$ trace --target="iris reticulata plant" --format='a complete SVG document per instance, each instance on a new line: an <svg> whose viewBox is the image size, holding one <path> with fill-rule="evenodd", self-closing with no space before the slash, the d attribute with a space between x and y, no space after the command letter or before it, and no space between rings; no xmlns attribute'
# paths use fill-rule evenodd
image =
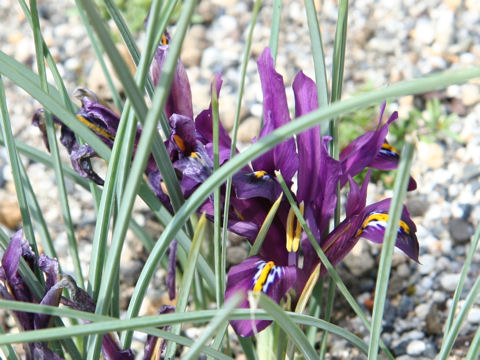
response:
<svg viewBox="0 0 480 360"><path fill-rule="evenodd" d="M255 353L254 344L262 345L271 333L278 340L287 332L290 342L278 345L277 357L295 357L295 349L306 358L317 358L317 339L306 336L301 326L307 325L340 335L374 359L379 345L390 359L392 355L376 334L382 326L374 322L383 312L382 300L376 301L369 346L347 330L303 313L306 303L318 303L329 295L312 291L328 274L369 329L370 325L333 267L343 260L361 238L383 245L381 264L388 264L394 245L415 262L419 261L419 243L416 236L416 226L403 202L404 192L416 190L416 181L408 174L411 152L402 152L387 141L388 128L398 117L397 113L386 114L386 99L466 80L479 75L478 71L460 72L454 76L443 75L395 87L327 105L319 75L314 82L300 70L293 80L294 114L290 114L284 78L275 70L276 36L256 59L263 99L263 119L258 138L243 152L236 150L235 129L231 136L218 120L218 106L222 107L222 75L213 76L211 105L194 115L195 94L191 89L186 70L178 56L196 1L185 1L173 37L164 30L176 3L154 1L147 25L147 38L144 53L139 53L113 4L107 6L138 66L138 78L124 73L121 60L115 58L114 45L90 0L80 0L78 9L87 17L118 74L128 100L116 109L85 87L74 93L82 105L76 110L62 87L60 75L55 77L57 93L49 94L42 61L38 63L40 76L33 75L33 83L22 77L22 65L0 55L0 71L38 99L43 106L33 116L33 124L38 127L48 150L56 151L55 126L60 129L60 141L70 156L72 170L59 162L55 164L81 185L89 186L99 196L97 226L105 233L94 240L95 257L86 287L81 277L62 274L56 256L38 255L31 222L24 216L25 235L21 230L10 237L2 235L3 255L0 270L1 305L12 310L24 339L0 335L3 353L16 358L11 343L23 340L25 358L133 359L132 330L144 331L144 359L174 358L177 343L191 348L182 358L196 358L201 351L215 358L233 358L226 334L231 325L246 355ZM126 229L129 225L144 238L149 254L123 319L118 319L117 277ZM336 153L338 116L350 110L381 103L376 130L365 132ZM225 250L228 239L221 239L213 267L201 245L213 248L213 236L205 230L205 218L240 236L251 251L246 259L226 270ZM154 317L137 316L152 274L161 262L168 270L165 281L170 299L177 305L160 307ZM157 241L152 240L130 219L136 193L140 194L165 229ZM394 197L366 204L371 169L398 172ZM55 65L42 41L35 1L26 10L36 35L36 51L55 74ZM13 164L19 159L8 121L7 105L2 101L2 136ZM209 323L195 344L179 331L184 322ZM336 51L345 52L345 13L340 11ZM340 99L343 61L336 57L333 70L336 96ZM90 160L98 155L106 159L109 168L105 177L99 175ZM19 164L13 166L16 180L26 179ZM150 110L143 99L143 90L151 99ZM388 274L379 274L380 284L388 282ZM306 1L308 16L317 18ZM251 36L247 45L244 69L248 58ZM252 27L261 2L256 3ZM24 209L33 209L34 205L25 203ZM63 104L54 98L61 93ZM179 280L176 269L184 270ZM113 236L107 236L110 222ZM312 40L320 36L312 30ZM341 1L342 10L349 5ZM163 259L169 249L169 260Z"/></svg>

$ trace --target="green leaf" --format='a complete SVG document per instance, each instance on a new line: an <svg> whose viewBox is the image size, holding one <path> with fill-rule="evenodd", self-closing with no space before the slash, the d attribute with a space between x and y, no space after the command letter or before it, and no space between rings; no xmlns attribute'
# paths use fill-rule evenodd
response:
<svg viewBox="0 0 480 360"><path fill-rule="evenodd" d="M403 203L406 196L408 182L410 178L410 169L414 152L414 145L407 142L403 147L394 187L394 193L390 207L387 226L382 247L376 285L370 335L370 339L368 359L377 359L380 336L389 280L392 259L398 232L399 223L403 209Z"/></svg>
<svg viewBox="0 0 480 360"><path fill-rule="evenodd" d="M285 312L276 303L263 293L258 292L251 294L255 297L259 295L257 299L259 304L267 313L271 315L275 322L288 334L289 338L296 346L299 351L301 351L305 359L312 359L310 360L318 359L318 355L309 342L306 336Z"/></svg>

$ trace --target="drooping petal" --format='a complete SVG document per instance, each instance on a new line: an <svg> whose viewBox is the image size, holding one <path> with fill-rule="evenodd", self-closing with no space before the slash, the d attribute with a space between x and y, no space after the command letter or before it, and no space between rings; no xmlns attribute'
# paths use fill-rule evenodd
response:
<svg viewBox="0 0 480 360"><path fill-rule="evenodd" d="M77 113L77 119L92 130L100 139L110 147L112 147L115 136L119 126L120 116L105 104L99 100L96 94L87 89L77 89L74 95L80 99L82 103L82 108Z"/></svg>
<svg viewBox="0 0 480 360"><path fill-rule="evenodd" d="M58 280L59 272L57 259L53 259L41 253L38 260L38 267L45 273L46 277L45 287L46 293L40 302L42 305L59 306L62 289L55 286ZM34 316L34 325L35 329L39 329L48 328L50 320L50 315L37 313Z"/></svg>
<svg viewBox="0 0 480 360"><path fill-rule="evenodd" d="M358 237L362 237L377 243L382 243L384 236L389 216L388 213L390 207L391 199L386 199L368 206L365 210L361 226L356 235ZM411 219L407 208L404 205L397 233L397 238L395 246L401 250L414 261L418 262L419 250L419 244L416 235L416 227L414 223Z"/></svg>
<svg viewBox="0 0 480 360"><path fill-rule="evenodd" d="M71 148L72 150L70 153L71 162L74 169L81 177L87 178L93 181L99 185L103 185L104 181L93 169L89 160L93 157L97 157L97 153L90 146L85 144L79 147L75 146ZM66 127L62 128L62 133L67 132ZM61 140L65 137L62 136Z"/></svg>
<svg viewBox="0 0 480 360"><path fill-rule="evenodd" d="M62 288L53 286L46 292L40 303L42 305L57 306L59 305L62 292ZM50 323L51 316L48 314L35 313L33 316L34 320L34 327L36 330L45 328L49 327Z"/></svg>
<svg viewBox="0 0 480 360"><path fill-rule="evenodd" d="M237 209L237 205L242 207L244 202L250 203L249 200L240 202L232 197L231 200L231 208L229 212L228 226L228 230L236 234L244 237L251 241L255 239L258 233L259 227L255 222L250 219L246 219L242 213L244 208ZM212 221L214 214L214 207L212 199L208 199L199 209L198 213L206 213L207 217Z"/></svg>
<svg viewBox="0 0 480 360"><path fill-rule="evenodd" d="M268 261L255 255L247 259L242 263L231 268L228 274L226 293L225 298L227 299L237 292L244 294L245 296L239 307L242 308L249 308L250 304L247 295L248 291L261 291L277 302L278 304L294 284L296 279L297 271L296 267L278 266L272 261ZM250 336L266 328L272 322L265 320L237 320L231 321L231 325L239 335L245 337Z"/></svg>
<svg viewBox="0 0 480 360"><path fill-rule="evenodd" d="M398 116L397 112L393 113L385 124L381 125L383 113L385 108L385 102L381 109L381 114L379 120L379 124L376 130L365 133L351 142L340 154L340 158L343 168L343 175L341 181L341 187L348 181L348 175L353 177L362 171L366 167L370 166L379 153L385 141L389 126Z"/></svg>
<svg viewBox="0 0 480 360"><path fill-rule="evenodd" d="M84 290L77 285L75 281L71 276L67 275L63 275L62 277L52 289L68 289L71 295L71 299L63 298L61 299L62 303L73 308L73 309L78 310L85 311L93 313L96 307L95 303L91 296Z"/></svg>
<svg viewBox="0 0 480 360"><path fill-rule="evenodd" d="M264 137L277 128L288 123L290 118L283 79L281 75L275 71L270 48L266 48L262 53L257 61L259 74L261 80L263 95L264 121L263 127L260 133L260 138ZM295 141L291 138L280 143L271 150L255 159L252 163L254 170L260 171L263 170L273 175L275 170L280 170L287 183L290 183L298 168L298 159L296 151Z"/></svg>
<svg viewBox="0 0 480 360"><path fill-rule="evenodd" d="M392 170L397 168L399 163L400 155L399 151L394 147L390 145L386 140L382 145L378 154L373 160L369 166L372 168L382 170ZM416 190L417 186L416 182L413 177L410 177L408 186L407 190L410 191Z"/></svg>

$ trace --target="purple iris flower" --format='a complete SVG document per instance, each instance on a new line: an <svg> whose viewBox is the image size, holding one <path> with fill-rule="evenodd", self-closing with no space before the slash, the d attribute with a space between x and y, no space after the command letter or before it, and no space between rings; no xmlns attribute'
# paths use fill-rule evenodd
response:
<svg viewBox="0 0 480 360"><path fill-rule="evenodd" d="M42 254L37 259L27 241L23 237L23 231L19 230L11 239L2 257L0 271L0 280L4 285L0 284L0 297L7 300L35 303L52 306L57 306L61 303L78 310L95 312L95 305L92 298L83 290L77 286L74 280L68 276L60 277L59 272L58 261ZM20 262L22 257L33 272L37 267L45 276L45 294L41 299L37 299L33 296L19 270ZM46 314L39 314L13 311L20 330L27 331L49 328L51 321L51 316ZM114 360L129 360L134 358L131 350L121 350L119 343L115 342L112 333L104 336L102 349L105 359ZM61 360L59 356L49 348L47 342L37 342L23 345L27 359ZM62 292L65 288L70 291L71 299L61 297Z"/></svg>
<svg viewBox="0 0 480 360"><path fill-rule="evenodd" d="M75 95L81 99L82 106L76 115L77 119L92 130L106 145L112 148L121 117L105 103L100 100L94 93L86 89L78 89ZM184 124L178 124L180 117L188 118L193 126L193 115L190 85L183 63L179 61L176 67L170 91L165 108L167 114L172 125L172 136L175 137L175 130L182 132ZM103 185L104 180L93 170L89 160L98 155L88 144L79 145L73 131L69 128L58 118L54 116L54 122L61 126L61 142L69 152L73 168L83 177L93 180L96 184ZM156 195L168 209L172 210L169 198L163 183L162 177L152 156L150 156L145 172L152 188ZM169 35L166 33L162 38L162 42L158 47L151 65L150 71L154 84L158 83L165 58L168 52ZM45 144L49 147L46 134L44 110L40 109L34 114L33 124L39 127L42 132ZM133 157L141 132L141 127L138 125L133 152ZM176 161L180 149L170 151L171 161ZM165 144L171 149L171 139ZM187 193L190 185L185 183ZM185 144L189 143L190 139L185 138Z"/></svg>
<svg viewBox="0 0 480 360"><path fill-rule="evenodd" d="M354 140L341 152L340 159L343 169L343 174L341 178L342 187L348 180L348 176L354 176L361 172L364 168L368 167L381 170L392 170L398 168L399 156L399 151L387 142L386 137L388 130L390 124L398 118L398 114L395 110L389 118L386 123L382 125L382 120L386 105L385 101L381 107L379 122L376 130L365 133ZM408 190L415 190L417 185L414 179L410 178Z"/></svg>
<svg viewBox="0 0 480 360"><path fill-rule="evenodd" d="M327 150L328 137L321 137L319 126L299 134L296 138L285 141L251 163L254 171L250 174L245 172L233 178L238 198L250 200L264 198L249 213L265 214L272 205L271 200L280 192L276 189L278 185L274 171L280 171L290 187L294 179L295 172L297 185L295 197L308 226L331 262L335 265L345 257L359 239L363 237L378 243L382 242L388 215L390 199L366 206L366 192L369 179L369 173L360 190L352 177L366 167L393 168L392 161L384 158L385 139L389 124L395 119L395 114L386 125L379 126L377 130L355 140L338 161L330 157ZM291 293L294 302L300 295L311 273L320 262L288 202L284 201L281 205L258 254L231 268L227 280L226 298L237 292L262 291L278 303L287 293ZM261 138L290 120L282 77L275 71L268 47L259 58L258 65L264 97L264 127L260 134ZM316 85L313 81L301 72L296 76L293 86L295 97L295 116L299 117L318 108ZM418 261L418 243L415 235L416 229L409 216L408 211L404 208L398 230L397 246L413 259ZM325 236L336 205L336 187L339 182L341 186L350 183L345 220ZM271 322L256 320L232 320L232 325L240 336L250 336L268 326ZM240 307L250 307L246 296ZM256 177L249 181L247 175ZM259 191L254 187L261 187L263 191ZM268 187L272 192L264 191Z"/></svg>

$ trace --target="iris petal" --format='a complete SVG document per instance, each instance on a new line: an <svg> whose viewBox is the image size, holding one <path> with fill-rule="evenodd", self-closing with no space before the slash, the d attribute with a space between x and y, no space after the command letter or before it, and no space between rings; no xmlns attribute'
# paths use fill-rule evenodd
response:
<svg viewBox="0 0 480 360"><path fill-rule="evenodd" d="M258 256L254 256L231 268L228 275L226 294L226 299L238 292L244 293L245 297L239 307L242 308L249 308L250 304L246 295L248 291L261 291L278 303L280 302L294 284L297 276L297 269L294 267L276 265L272 260L268 261ZM250 336L266 328L272 322L265 320L236 320L230 322L237 333L241 336L245 337Z"/></svg>
<svg viewBox="0 0 480 360"><path fill-rule="evenodd" d="M283 79L281 75L275 71L270 48L266 48L262 53L257 61L258 65L258 69L262 85L264 113L264 124L259 137L263 138L277 128L288 123L290 118ZM280 170L287 183L291 181L298 168L298 157L296 151L295 141L291 138L279 144L269 151L255 159L252 163L254 169L267 171L269 174L273 174L275 170Z"/></svg>

